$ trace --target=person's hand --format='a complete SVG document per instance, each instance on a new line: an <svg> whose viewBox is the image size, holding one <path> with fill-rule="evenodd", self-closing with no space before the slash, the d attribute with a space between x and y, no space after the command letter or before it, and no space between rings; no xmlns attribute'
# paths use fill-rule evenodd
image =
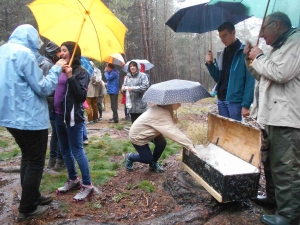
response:
<svg viewBox="0 0 300 225"><path fill-rule="evenodd" d="M106 72L108 69L107 65L104 70Z"/></svg>
<svg viewBox="0 0 300 225"><path fill-rule="evenodd" d="M63 68L63 67L66 63L67 62L63 59L59 59L56 63L55 65L59 66Z"/></svg>
<svg viewBox="0 0 300 225"><path fill-rule="evenodd" d="M72 76L72 67L68 65L64 65L63 70L65 73L67 77L67 79L71 78Z"/></svg>
<svg viewBox="0 0 300 225"><path fill-rule="evenodd" d="M213 55L211 51L209 51L206 56L206 63L209 64L213 63Z"/></svg>
<svg viewBox="0 0 300 225"><path fill-rule="evenodd" d="M254 60L258 54L263 53L263 51L259 48L256 46L255 46L250 50L249 57L250 59Z"/></svg>
<svg viewBox="0 0 300 225"><path fill-rule="evenodd" d="M250 114L250 110L246 108L242 107L242 116L245 117L249 116Z"/></svg>
<svg viewBox="0 0 300 225"><path fill-rule="evenodd" d="M248 41L246 44L245 48L244 49L244 53L247 57L248 58L249 58L249 54L252 48L253 48L252 44Z"/></svg>
<svg viewBox="0 0 300 225"><path fill-rule="evenodd" d="M126 91L128 87L123 85L121 89L124 93Z"/></svg>

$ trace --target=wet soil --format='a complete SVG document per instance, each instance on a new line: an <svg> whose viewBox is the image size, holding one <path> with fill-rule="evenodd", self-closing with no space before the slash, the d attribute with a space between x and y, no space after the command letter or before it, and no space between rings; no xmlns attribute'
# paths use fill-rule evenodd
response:
<svg viewBox="0 0 300 225"><path fill-rule="evenodd" d="M127 172L124 166L119 170L117 175L101 186L96 186L96 190L92 196L83 203L75 203L71 201L77 191L59 195L57 195L53 192L44 194L51 194L55 200L50 204L50 210L44 215L38 219L20 223L17 224L50 224L54 225L67 224L168 224L175 224L179 225L188 224L204 224L208 225L219 224L224 225L237 224L261 224L259 217L262 213L274 213L275 209L269 208L264 208L247 199L243 202L225 203L219 203L181 167L181 152L177 155L174 155L163 161L165 172L158 174L149 170L148 165L135 163L134 172ZM16 224L16 218L18 214L18 208L21 190L20 185L19 175L16 171L20 162L20 158L16 158L12 160L4 162L0 162L0 218L1 224ZM87 126L88 133L89 137L96 136L100 137L108 132L112 138L119 139L127 138L129 122L124 124L125 129L121 130L115 129L108 121L112 114L109 108L103 114L103 120L101 122ZM155 186L154 192L148 192L138 187L139 183L146 180ZM205 113L188 116L192 120L201 120L205 122L206 118ZM264 180L262 175L259 188L260 192L264 194ZM123 105L120 105L119 110L120 117L124 116L123 109ZM112 160L120 161L124 161L124 156L113 158ZM45 169L45 173L54 172L49 170ZM11 138L8 134L6 138ZM120 124L123 123L120 119Z"/></svg>

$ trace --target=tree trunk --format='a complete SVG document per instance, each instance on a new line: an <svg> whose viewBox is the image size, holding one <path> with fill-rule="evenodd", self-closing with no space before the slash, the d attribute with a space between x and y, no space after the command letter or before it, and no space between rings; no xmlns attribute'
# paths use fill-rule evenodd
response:
<svg viewBox="0 0 300 225"><path fill-rule="evenodd" d="M146 31L144 12L143 8L142 1L140 0L139 4L140 12L140 17L142 32L142 37L144 49L144 57L145 59L149 59L148 56L148 47L146 38L147 34L146 36Z"/></svg>

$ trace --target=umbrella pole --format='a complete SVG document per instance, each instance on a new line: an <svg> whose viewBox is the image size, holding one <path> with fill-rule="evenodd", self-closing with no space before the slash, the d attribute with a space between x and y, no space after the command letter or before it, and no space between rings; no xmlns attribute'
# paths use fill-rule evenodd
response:
<svg viewBox="0 0 300 225"><path fill-rule="evenodd" d="M85 11L85 15L82 23L80 29L78 36L73 52L72 56L69 63L69 65L70 67L74 59L75 53L77 49L79 40L83 29L84 24L86 21L86 19L89 13L89 10L86 10L84 7ZM93 1L92 1L89 8L90 9L92 5Z"/></svg>
<svg viewBox="0 0 300 225"><path fill-rule="evenodd" d="M258 46L261 32L263 26L266 16L269 6L270 0L268 0L267 6L265 11L263 19L262 24L260 28L259 34L256 44L256 46Z"/></svg>

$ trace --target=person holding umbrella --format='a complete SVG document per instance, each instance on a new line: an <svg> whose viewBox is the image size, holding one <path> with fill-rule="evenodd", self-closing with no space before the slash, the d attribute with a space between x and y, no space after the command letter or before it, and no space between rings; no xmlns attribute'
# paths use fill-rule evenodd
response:
<svg viewBox="0 0 300 225"><path fill-rule="evenodd" d="M250 106L253 101L255 79L249 74L244 62L244 56L243 50L245 46L235 36L236 33L234 25L230 22L226 22L218 26L219 36L226 47L218 55L217 61L214 62L212 53L210 51L206 56L206 65L211 76L217 83L216 89L218 100L218 110L220 115L226 117L240 121L242 120L242 117L249 116L250 110L249 112Z"/></svg>
<svg viewBox="0 0 300 225"><path fill-rule="evenodd" d="M300 45L300 29L296 29L292 27L290 19L287 15L281 12L275 12L266 17L261 28L260 37L265 38L266 44L273 47L269 55L265 55L263 51L257 46L246 45L244 52L248 55L249 59L246 65L249 65L249 60L253 60L252 64L249 70L252 75L259 79L259 95L257 121L264 125L268 138L270 167L275 188L275 196L277 208L277 215L262 215L260 219L265 224L298 225L300 222L300 125L300 100L299 96L300 92L300 59L299 55ZM273 196L266 196L270 199Z"/></svg>
<svg viewBox="0 0 300 225"><path fill-rule="evenodd" d="M73 199L74 203L83 200L92 194L94 190L91 180L88 162L87 158L84 152L83 143L84 114L83 104L86 98L89 80L87 71L81 67L80 57L81 55L81 51L79 45L74 51L76 44L75 42L68 41L61 44L61 57L69 64L73 52L75 51L74 59L70 66L62 73L59 79L57 87L55 90L54 101L55 120L60 149L68 171L68 178L64 186L60 187L56 190L56 194L67 192L74 189L80 189ZM82 175L82 185L76 170L75 163L75 159L77 162Z"/></svg>
<svg viewBox="0 0 300 225"><path fill-rule="evenodd" d="M164 171L162 167L157 163L166 146L165 136L172 140L181 144L189 150L193 151L197 154L193 144L176 126L177 121L178 122L176 110L182 105L178 102L195 102L203 98L212 97L198 82L174 79L174 80L167 81L151 85L144 95L142 100L146 102L155 104L137 118L134 123L133 123L129 132L129 138L138 153L139 154L129 153L126 157L126 169L129 171L133 171L133 162L139 162L149 164L149 169L159 173ZM152 154L148 144L151 141L156 145Z"/></svg>

